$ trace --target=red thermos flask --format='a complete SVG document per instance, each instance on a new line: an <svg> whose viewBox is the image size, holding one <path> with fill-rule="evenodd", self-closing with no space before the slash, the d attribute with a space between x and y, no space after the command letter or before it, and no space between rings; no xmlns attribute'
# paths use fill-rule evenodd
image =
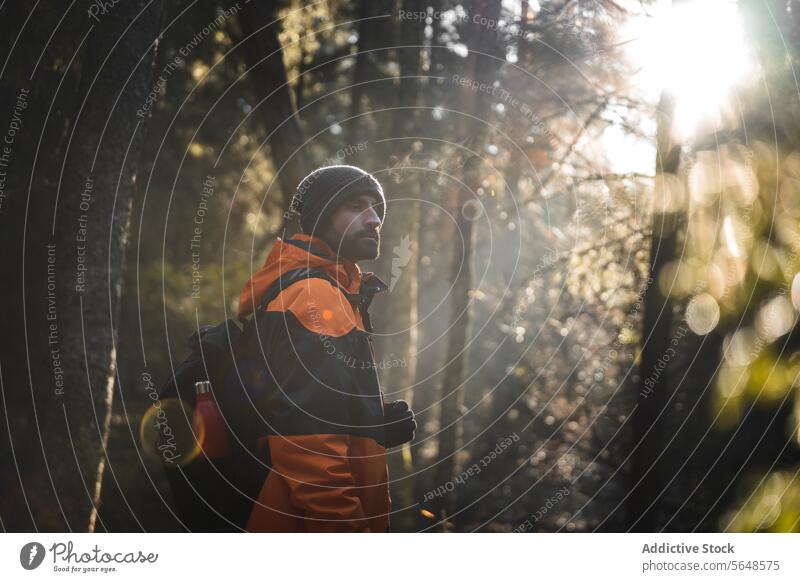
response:
<svg viewBox="0 0 800 582"><path fill-rule="evenodd" d="M211 382L206 380L195 383L196 398L193 419L193 429L199 441L201 451L209 460L227 456L230 450L229 439L226 424L211 391Z"/></svg>

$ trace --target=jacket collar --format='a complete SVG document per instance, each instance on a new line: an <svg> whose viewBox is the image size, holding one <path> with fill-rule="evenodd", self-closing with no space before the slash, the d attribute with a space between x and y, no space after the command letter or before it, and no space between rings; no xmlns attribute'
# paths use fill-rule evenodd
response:
<svg viewBox="0 0 800 582"><path fill-rule="evenodd" d="M361 295L364 306L368 308L374 294L386 291L389 287L372 272L362 272L359 266L354 262L336 255L329 245L319 238L309 234L299 233L286 240L278 237L261 269L250 278L240 296L238 315L244 317L250 315L258 304L261 296L275 280L287 271L301 267L320 268L337 281L342 288L349 293Z"/></svg>
<svg viewBox="0 0 800 582"><path fill-rule="evenodd" d="M321 239L312 235L298 233L283 242L284 246L290 245L315 258L320 259L324 262L315 266L320 266L336 279L344 288L351 292L357 292L360 287L362 272L359 266L354 262L337 255L329 245Z"/></svg>

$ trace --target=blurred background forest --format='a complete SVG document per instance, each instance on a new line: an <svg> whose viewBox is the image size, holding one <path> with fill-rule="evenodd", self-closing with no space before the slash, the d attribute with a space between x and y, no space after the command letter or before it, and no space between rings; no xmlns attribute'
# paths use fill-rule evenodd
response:
<svg viewBox="0 0 800 582"><path fill-rule="evenodd" d="M88 1L0 2L0 236L2 248L2 401L0 516L5 530L181 531L160 466L143 448L139 430L153 391L186 354L186 339L199 324L219 322L236 311L239 292L285 227L283 213L298 181L311 169L327 163L355 164L377 175L389 197L380 260L362 265L390 283L391 290L372 304L384 394L411 401L420 427L412 444L389 453L394 531L800 531L800 328L800 94L795 67L800 49L800 3L796 0L682 1L568 0Z"/></svg>

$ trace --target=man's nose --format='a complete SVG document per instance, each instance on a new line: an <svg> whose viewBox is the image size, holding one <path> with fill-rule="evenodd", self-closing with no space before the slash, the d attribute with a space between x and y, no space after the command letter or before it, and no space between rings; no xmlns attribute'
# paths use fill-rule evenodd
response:
<svg viewBox="0 0 800 582"><path fill-rule="evenodd" d="M364 220L364 226L367 228L378 230L381 225L381 221L376 211L372 206L365 211Z"/></svg>

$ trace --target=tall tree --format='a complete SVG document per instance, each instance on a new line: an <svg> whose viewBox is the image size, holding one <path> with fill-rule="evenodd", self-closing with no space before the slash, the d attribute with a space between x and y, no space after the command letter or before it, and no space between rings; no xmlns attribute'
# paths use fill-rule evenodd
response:
<svg viewBox="0 0 800 582"><path fill-rule="evenodd" d="M395 30L393 23L394 0L360 0L357 5L357 32L358 36L356 57L350 94L350 109L349 134L352 142L358 142L365 133L366 119L359 117L362 111L379 108L386 105L386 100L393 95L378 83L371 82L382 78L381 64L389 61L388 49L394 46ZM417 23L405 23L411 25L403 29L404 35L413 34L408 28L415 28ZM369 109L364 108L369 104Z"/></svg>
<svg viewBox="0 0 800 582"><path fill-rule="evenodd" d="M671 332L673 307L659 282L665 268L674 258L680 209L673 207L671 197L676 196L682 179L678 174L680 159L680 147L673 139L674 97L666 90L661 98L658 109L658 125L654 214L650 250L648 285L644 295L641 366L641 382L633 424L635 433L629 515L630 527L637 531L653 531L657 507L653 503L660 488L661 479L659 459L661 455L663 418L668 400L666 370L658 374L653 374L669 345Z"/></svg>
<svg viewBox="0 0 800 582"><path fill-rule="evenodd" d="M663 444L663 428L669 400L667 368L655 374L669 345L673 321L673 307L668 290L663 288L662 274L675 257L678 232L685 220L682 214L685 210L680 197L684 187L683 176L679 175L681 144L676 140L674 123L676 96L670 88L664 88L657 109L657 127L653 214L649 259L648 285L644 294L640 380L636 410L633 414L634 442L628 516L628 528L637 531L653 531L658 515L657 501L660 491ZM676 0L672 5L678 5L686 0Z"/></svg>
<svg viewBox="0 0 800 582"><path fill-rule="evenodd" d="M487 93L464 89L459 122L459 136L463 149L459 154L464 160L461 175L462 185L458 188L453 211L463 245L454 244L450 276L453 284L450 305L450 322L440 400L440 422L437 453L436 482L442 484L449 483L453 476L458 445L458 431L460 423L460 402L467 369L467 349L471 319L470 303L472 299L473 219L466 207L478 194L482 179L482 153L488 133L487 125L492 103ZM498 22L502 3L498 0L473 0L469 12L471 26L465 39L469 52L463 63L462 77L492 87L496 78L502 58L496 29L480 24L482 17L491 22ZM443 524L454 506L454 498L446 498L438 509Z"/></svg>
<svg viewBox="0 0 800 582"><path fill-rule="evenodd" d="M88 34L80 62L80 82L76 109L72 112L63 155L40 155L32 173L58 177L41 191L42 207L28 198L29 211L18 220L29 220L22 251L26 258L13 279L22 287L25 328L9 330L26 342L24 360L3 360L4 383L30 393L30 399L15 399L8 403L9 432L13 434L20 487L31 492L30 515L33 529L93 531L98 517L116 367L116 338L124 255L128 240L129 216L145 123L138 113L152 87L153 59L161 18L161 0L137 0L116 5L102 14L90 15ZM12 496L3 495L3 503L20 503Z"/></svg>
<svg viewBox="0 0 800 582"><path fill-rule="evenodd" d="M384 392L392 399L403 398L413 405L414 385L416 377L418 341L418 301L419 285L417 264L419 256L420 182L425 172L418 169L412 156L420 134L422 113L420 109L423 87L421 71L424 30L422 23L406 23L393 18L399 41L396 51L399 64L399 77L382 91L380 95L392 94L397 108L389 111L388 134L380 143L379 160L389 166L386 171L378 167L386 191L388 204L388 219L382 228L383 247L379 269L386 277L391 292L376 305L382 315L379 319L380 330L386 334L379 337L377 353L382 364L381 379ZM407 453L390 455L390 472L396 476L413 474L414 468L413 458L418 448L408 445ZM404 485L393 496L401 506L414 505L413 488ZM402 10L418 12L427 9L424 0L401 0ZM384 301L389 302L383 310Z"/></svg>
<svg viewBox="0 0 800 582"><path fill-rule="evenodd" d="M280 4L277 0L271 0L266 2L251 2L244 4L238 15L238 22L243 35L244 55L248 70L248 74L259 100L258 111L263 123L277 180L287 207L300 181L309 170L302 151L303 133L284 63L282 46L279 37L281 25L278 15Z"/></svg>
<svg viewBox="0 0 800 582"><path fill-rule="evenodd" d="M399 109L392 114L391 139L384 143L392 145L385 158L389 161L395 161L397 184L389 186L389 208L394 211L385 231L385 238L393 244L391 253L385 252L385 258L389 263L391 279L394 283L391 296L393 305L390 329L400 334L391 336L385 343L386 353L395 355L408 365L401 367L402 373L394 378L406 398L410 400L414 396L409 389L415 380L417 343L417 309L418 281L417 265L419 249L420 173L416 168L404 172L405 161L414 168L413 153L415 142L411 139L419 136L421 128L421 104L423 83L420 77L424 30L422 26L401 26L399 37L401 46L397 48L400 67L400 78L397 82L397 102ZM426 3L422 0L404 0L402 4L404 11L425 11Z"/></svg>
<svg viewBox="0 0 800 582"><path fill-rule="evenodd" d="M78 460L80 475L71 470L56 480L59 496L69 485L69 504L63 503L70 527L94 530L100 501L116 371L116 347L124 258L129 238L130 213L146 122L137 114L152 87L154 57L162 13L162 2L158 0L139 0L114 6L92 30L82 68L82 102L74 120L73 148L67 155L67 165L58 205L55 209L58 318L64 355L64 376L70 383L65 386L64 403L48 409L52 426L60 426L66 420L68 432L54 439L51 446L65 438L74 442L60 446L67 454L67 446L74 447ZM78 502L85 495L84 483L90 487L90 510L86 527L81 522L87 503Z"/></svg>

